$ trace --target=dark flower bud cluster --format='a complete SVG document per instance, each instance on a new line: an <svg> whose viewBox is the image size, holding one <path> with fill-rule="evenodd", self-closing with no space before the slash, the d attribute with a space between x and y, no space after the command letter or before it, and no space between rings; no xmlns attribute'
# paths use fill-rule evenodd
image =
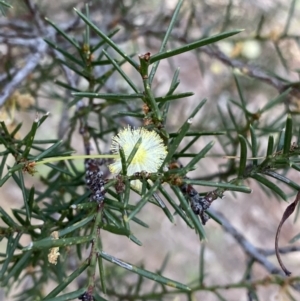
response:
<svg viewBox="0 0 300 301"><path fill-rule="evenodd" d="M195 214L199 215L202 223L204 226L209 219L210 218L206 212L206 211L214 200L220 196L213 191L209 192L206 196L200 196L198 192L194 189L192 185L188 184L183 184L180 188L182 192L190 202L191 208Z"/></svg>
<svg viewBox="0 0 300 301"><path fill-rule="evenodd" d="M100 203L104 201L105 192L106 192L104 188L105 182L103 178L103 173L101 170L102 160L92 159L88 159L84 161L86 162L85 163L86 177L85 175L86 183L87 187L92 191L91 195L90 200L95 202Z"/></svg>
<svg viewBox="0 0 300 301"><path fill-rule="evenodd" d="M90 293L86 292L77 298L80 300L85 301L94 301L95 299Z"/></svg>

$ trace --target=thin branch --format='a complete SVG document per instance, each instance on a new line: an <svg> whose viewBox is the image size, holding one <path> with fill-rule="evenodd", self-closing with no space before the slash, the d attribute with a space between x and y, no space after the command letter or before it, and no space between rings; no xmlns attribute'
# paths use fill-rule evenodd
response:
<svg viewBox="0 0 300 301"><path fill-rule="evenodd" d="M17 72L10 82L7 83L2 90L0 94L0 106L2 106L9 97L27 76L36 68L47 49L47 45L46 44L43 40L39 38L40 39L36 39L36 52L29 55L27 57L25 60L26 62L25 66L18 71Z"/></svg>
<svg viewBox="0 0 300 301"><path fill-rule="evenodd" d="M245 63L239 60L230 58L226 55L216 46L212 47L204 47L199 50L221 61L228 66L239 69L242 73L249 76L260 80L276 88L278 91L283 92L287 87L286 83L279 79L269 74L264 70L260 67Z"/></svg>
<svg viewBox="0 0 300 301"><path fill-rule="evenodd" d="M30 47L36 47L39 42L41 42L42 38L41 37L33 38L20 38L19 36L17 37L4 37L0 36L0 44L5 44L13 46Z"/></svg>
<svg viewBox="0 0 300 301"><path fill-rule="evenodd" d="M47 44L43 40L44 36L51 37L55 36L57 33L52 27L48 26L44 23L36 5L30 0L25 0L35 20L39 30L43 36L39 36L26 38L27 37L22 38L22 34L25 33L25 36L28 36L28 29L30 25L22 21L15 24L11 22L0 22L0 28L5 27L10 27L23 31L20 33L16 32L16 36L10 32L8 36L0 36L0 44L5 44L7 45L27 47L35 50L25 58L26 65L18 70L13 69L14 76L12 78L2 89L0 93L0 106L2 106L9 97L27 76L34 71L43 56L49 48ZM66 31L72 30L79 25L79 17L77 17L60 25L61 28ZM75 86L76 84L74 78L71 74L71 71L63 66L66 77L70 85ZM8 75L0 75L1 82L6 79ZM31 25L31 30L35 36L36 34L35 29ZM59 53L54 52L56 57Z"/></svg>
<svg viewBox="0 0 300 301"><path fill-rule="evenodd" d="M220 212L210 209L211 212L219 219L222 224L223 229L231 235L248 255L261 264L269 273L274 274L278 274L281 276L285 276L281 269L278 268L266 258L266 256L261 253L260 250L255 247L245 238L243 234L238 231Z"/></svg>
<svg viewBox="0 0 300 301"><path fill-rule="evenodd" d="M6 19L0 20L0 28L4 28L7 27L11 29L24 31L28 31L32 32L32 28L29 23L16 18L12 18L14 19Z"/></svg>
<svg viewBox="0 0 300 301"><path fill-rule="evenodd" d="M36 3L33 3L32 0L25 0L25 4L26 4L35 22L36 26L37 29L42 33L44 33L45 26L44 25L44 19L43 19Z"/></svg>
<svg viewBox="0 0 300 301"><path fill-rule="evenodd" d="M283 247L278 249L279 253L282 254L287 254L293 252L299 252L300 250L300 246L286 246L288 247ZM265 256L270 256L275 255L275 249L263 249L257 248L258 251Z"/></svg>
<svg viewBox="0 0 300 301"><path fill-rule="evenodd" d="M207 46L201 47L198 51L205 53L211 57L213 57L224 63L224 64L233 68L239 69L242 73L246 75L259 80L274 87L280 92L282 92L289 87L289 83L283 81L276 77L271 75L265 70L260 67L251 64L245 63L237 59L230 58L225 54L215 45L211 46ZM155 31L150 29L139 28L139 36L154 36L156 37L163 36L163 31ZM186 36L184 36L173 34L172 37L176 40L185 44L190 43ZM300 88L294 87L291 93L295 95L300 95Z"/></svg>

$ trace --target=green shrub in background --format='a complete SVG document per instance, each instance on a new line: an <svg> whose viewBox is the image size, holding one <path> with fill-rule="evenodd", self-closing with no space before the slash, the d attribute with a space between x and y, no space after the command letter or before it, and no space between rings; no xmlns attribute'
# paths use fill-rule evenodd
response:
<svg viewBox="0 0 300 301"><path fill-rule="evenodd" d="M242 30L229 30L233 4L230 0L221 23L201 34L199 38L191 40L188 33L196 20L197 2L179 0L172 14L152 20L153 24L134 27L125 16L130 16L143 8L138 1L95 1L75 9L75 15L61 22L54 22L42 5L26 0L19 9L19 15L11 16L8 2L0 1L0 6L4 15L0 43L10 47L23 46L15 57L3 57L4 63L0 71L2 116L1 127L1 187L5 188L9 180L13 180L15 189L20 189L24 204L16 209L0 208L1 219L0 236L7 249L1 255L0 279L5 292L16 300L160 300L177 297L193 300L198 292L206 291L220 300L226 300L222 289L241 288L245 290L248 300L259 300L258 288L270 284L299 291L299 276L289 274L281 260L282 270L267 258L276 252L256 248L219 212L210 208L213 202L231 192L250 193L256 181L265 192L284 200L300 191L299 182L290 178L290 170L295 170L299 179L299 127L296 110L292 110L289 104L299 93L299 82L289 80L240 60L225 55L214 43L229 38L237 38ZM102 246L101 235L104 231L128 237L135 244L142 246L142 237L136 237L131 229L133 222L144 228L149 227L137 214L149 204L157 206L173 224L175 217L183 220L190 230L197 233L200 241L206 237L204 224L216 222L235 238L249 258L243 279L235 283L207 285L205 281L204 257L205 247L201 248L199 275L193 283L185 284L185 278L179 282L163 276L165 261L159 272L149 271L140 264L126 262L112 254L108 254ZM217 113L218 120L209 127L195 125L196 116L207 104L206 98L198 101L187 119L173 131L168 126L169 120L175 117L169 112L176 100L185 102L194 92L175 92L180 82L180 69L174 69L173 78L166 78L169 88L165 95L157 95L154 83L160 62L188 52L196 52L195 61L202 69L199 50L240 71L233 74L239 100L229 99L226 113L219 105ZM101 15L101 21L93 21L93 10L106 7L107 11L117 10L126 31L139 31L142 36L154 36L160 39L160 49L155 53L145 52L139 54L123 44L111 15ZM241 74L264 81L277 89L278 94L255 112L249 111L240 78ZM49 115L38 101L40 96L61 100L63 106L57 139L36 139L36 134L43 130ZM216 174L209 174L193 179L189 174L202 159L213 153L216 141L226 159ZM39 113L24 138L19 133L23 123L13 116L16 110L30 109ZM288 67L277 42L288 37L288 32L296 1L292 1L283 34L276 36L275 47L283 66ZM260 279L251 279L254 262L262 265L270 275ZM261 16L254 37L259 42L267 39L260 34L265 20ZM185 34L178 35L176 23L184 17L187 21ZM275 107L283 103L287 104L276 120L270 117ZM211 140L199 150L198 141L204 136L211 136ZM74 155L74 143L83 145L83 155ZM108 154L103 146L108 141L112 141L112 153ZM38 165L47 165L47 173L38 175ZM26 178L33 175L37 183L31 186L26 184ZM137 274L134 284L128 284L127 279L129 274ZM287 247L276 250L287 253L299 249ZM24 56L22 66L16 65L17 55ZM154 25L157 20L166 26L158 31ZM122 36L127 42L135 39L136 34ZM150 288L146 278L160 284ZM112 272L115 265L127 273ZM65 1L67 10L76 3ZM207 187L201 193L197 193L197 186ZM23 288L16 295L13 290L16 286ZM57 90L49 83L55 79ZM47 289L50 282L54 289ZM76 165L74 159L82 160ZM287 217L295 208L290 208Z"/></svg>

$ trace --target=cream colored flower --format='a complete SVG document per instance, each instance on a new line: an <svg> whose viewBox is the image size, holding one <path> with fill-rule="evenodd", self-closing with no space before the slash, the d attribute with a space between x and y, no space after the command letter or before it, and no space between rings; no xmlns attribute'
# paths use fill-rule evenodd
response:
<svg viewBox="0 0 300 301"><path fill-rule="evenodd" d="M28 108L33 105L34 105L35 101L32 95L28 93L22 94L18 91L15 91L10 98L12 102L16 102L19 107L24 110Z"/></svg>
<svg viewBox="0 0 300 301"><path fill-rule="evenodd" d="M16 111L16 107L18 107L23 110L27 109L29 107L34 104L34 98L29 94L20 94L20 92L19 91L15 91L0 109L0 121L4 121L6 126L9 133L13 132L17 125L16 119L15 116ZM21 139L21 135L18 131L14 136L15 139Z"/></svg>
<svg viewBox="0 0 300 301"><path fill-rule="evenodd" d="M56 265L57 263L58 256L60 255L59 251L59 247L54 247L52 248L51 248L48 255L48 259L49 263ZM51 237L54 239L58 239L59 237L58 231L54 231L51 233Z"/></svg>
<svg viewBox="0 0 300 301"><path fill-rule="evenodd" d="M114 154L119 154L120 146L124 151L126 159L128 158L134 147L140 138L143 138L137 152L134 157L127 169L127 175L132 175L137 172L145 171L150 173L154 173L158 171L162 164L167 154L167 151L162 139L160 137L155 131L149 131L143 128L133 129L132 130L129 126L118 133L118 135L113 138L112 142L111 149ZM117 158L113 164L109 165L110 171L114 174L119 174L122 169L121 159ZM139 180L135 180L131 182L132 187L140 191L143 183Z"/></svg>

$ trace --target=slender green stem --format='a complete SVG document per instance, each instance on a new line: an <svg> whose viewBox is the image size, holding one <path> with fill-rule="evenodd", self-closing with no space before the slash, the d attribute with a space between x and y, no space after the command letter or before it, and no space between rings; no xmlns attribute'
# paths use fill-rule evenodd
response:
<svg viewBox="0 0 300 301"><path fill-rule="evenodd" d="M93 239L91 243L90 257L88 271L88 290L92 292L95 286L96 274L96 267L98 256L98 252L96 252L97 248L99 244L100 235L100 231L99 224L101 223L102 217L102 207L103 206L99 205L98 210L92 232Z"/></svg>
<svg viewBox="0 0 300 301"><path fill-rule="evenodd" d="M107 155L85 155L73 156L55 157L48 158L41 161L35 163L35 165L41 165L52 162L67 160L79 160L92 158L93 159L103 158L110 159L115 159L119 158L119 155L111 155L105 154Z"/></svg>

